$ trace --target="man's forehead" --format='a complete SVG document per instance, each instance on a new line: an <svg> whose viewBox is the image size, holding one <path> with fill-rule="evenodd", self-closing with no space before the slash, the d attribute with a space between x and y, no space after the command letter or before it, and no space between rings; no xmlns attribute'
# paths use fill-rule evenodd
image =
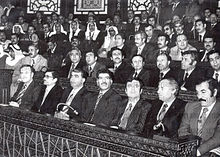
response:
<svg viewBox="0 0 220 157"><path fill-rule="evenodd" d="M168 80L165 79L165 80L160 81L159 86L160 87L171 87L171 85L170 85Z"/></svg>
<svg viewBox="0 0 220 157"><path fill-rule="evenodd" d="M200 84L196 85L196 91L205 91L209 90L209 86L208 82L203 82Z"/></svg>

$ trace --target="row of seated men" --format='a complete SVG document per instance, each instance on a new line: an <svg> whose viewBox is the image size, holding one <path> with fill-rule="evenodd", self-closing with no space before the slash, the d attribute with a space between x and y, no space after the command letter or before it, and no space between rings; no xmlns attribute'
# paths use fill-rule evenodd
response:
<svg viewBox="0 0 220 157"><path fill-rule="evenodd" d="M181 59L180 66L175 67L171 67L172 59L170 55L165 52L159 52L155 54L152 54L156 64L156 68L150 68L149 64L145 64L146 62L145 57L141 54L134 54L131 58L131 60L124 58L125 53L122 49L116 48L112 48L110 57L111 61L99 58L99 60L96 51L89 51L85 52L85 56L83 59L81 51L77 48L73 48L68 54L66 59L67 61L62 67L59 71L61 77L70 78L72 69L82 69L86 72L88 76L90 81L96 81L96 75L99 69L107 69L113 72L114 77L113 80L114 83L118 83L125 84L127 79L132 78L139 78L143 82L144 86L153 87L157 87L159 81L163 78L167 78L171 77L175 79L180 87L180 90L195 91L195 85L197 80L204 77L216 79L218 83L220 80L220 57L218 51L212 50L206 56L208 61L206 66L200 66L199 55L200 55L197 51L193 50L189 50L181 53ZM14 71L13 76L13 84L17 85L17 81L19 80L19 71L21 66L25 64L33 65L34 69L39 68L37 69L46 67L46 60L40 57L40 59L36 61L32 61L31 56L38 56L39 49L34 45L29 45L29 52L31 55L27 56L19 61ZM109 66L105 65L108 64ZM13 96L13 89L12 94Z"/></svg>
<svg viewBox="0 0 220 157"><path fill-rule="evenodd" d="M216 150L220 145L220 103L217 98L218 88L217 81L212 78L202 78L197 80L195 85L198 101L187 103L177 97L179 89L178 83L172 77L163 79L159 81L157 93L159 98L151 101L142 98L143 82L137 77L131 78L126 81L125 92L127 96L122 98L112 87L113 79L113 73L106 69L99 70L96 75L96 82L99 89L98 92L89 92L84 84L87 78L85 71L78 69L73 69L70 78L70 86L64 89L59 84L59 76L56 71L50 70L45 72L42 85L37 84L33 79L34 75L34 68L30 65L23 65L20 69L20 82L17 90L11 99L9 105L49 116L53 116L64 119L102 127L110 128L134 135L138 135L151 138L155 135L165 136L169 138L175 138L186 135L193 135L201 137L201 143L197 151L197 156L204 156L215 155Z"/></svg>

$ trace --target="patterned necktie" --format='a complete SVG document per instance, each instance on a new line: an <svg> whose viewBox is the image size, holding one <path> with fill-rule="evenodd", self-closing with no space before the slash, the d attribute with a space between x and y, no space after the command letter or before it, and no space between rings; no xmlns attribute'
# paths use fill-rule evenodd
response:
<svg viewBox="0 0 220 157"><path fill-rule="evenodd" d="M166 110L168 106L167 104L164 104L162 109L160 113L159 114L158 118L158 122L161 122L163 119L166 113Z"/></svg>
<svg viewBox="0 0 220 157"><path fill-rule="evenodd" d="M137 78L138 74L139 73L135 72L133 78Z"/></svg>
<svg viewBox="0 0 220 157"><path fill-rule="evenodd" d="M92 73L92 67L90 66L88 67L89 73L89 77L91 77Z"/></svg>
<svg viewBox="0 0 220 157"><path fill-rule="evenodd" d="M21 102L22 97L24 94L27 88L27 86L28 85L24 84L21 89L21 90L17 96L16 101L20 106Z"/></svg>
<svg viewBox="0 0 220 157"><path fill-rule="evenodd" d="M96 103L94 107L93 113L92 114L90 122L91 121L93 120L95 111L98 105L98 104L103 96L104 94L101 92L100 92L97 98Z"/></svg>
<svg viewBox="0 0 220 157"><path fill-rule="evenodd" d="M71 76L71 74L73 70L75 67L74 63L72 63L68 74L68 78L72 77Z"/></svg>
<svg viewBox="0 0 220 157"><path fill-rule="evenodd" d="M188 73L186 72L184 77L183 79L184 83L188 77Z"/></svg>
<svg viewBox="0 0 220 157"><path fill-rule="evenodd" d="M127 125L128 119L131 113L132 105L132 103L130 103L128 107L125 111L123 115L122 116L119 126L120 127L125 130Z"/></svg>
<svg viewBox="0 0 220 157"><path fill-rule="evenodd" d="M66 106L64 106L62 110L62 111L66 113L67 112L69 108L67 106L71 106L70 105L74 97L74 92L71 92L71 93L68 97L65 104L68 105Z"/></svg>
<svg viewBox="0 0 220 157"><path fill-rule="evenodd" d="M202 134L202 128L207 118L207 114L208 108L203 108L202 115L199 117L198 122L198 136L201 136Z"/></svg>

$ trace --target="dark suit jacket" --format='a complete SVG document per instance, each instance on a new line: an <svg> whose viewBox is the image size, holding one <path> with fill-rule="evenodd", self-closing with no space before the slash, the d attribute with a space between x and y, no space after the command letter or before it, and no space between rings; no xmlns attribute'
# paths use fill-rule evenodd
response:
<svg viewBox="0 0 220 157"><path fill-rule="evenodd" d="M68 62L65 66L61 67L60 74L61 77L66 77L67 78L69 73L72 62ZM85 62L81 59L80 61L75 68L77 69L79 69L77 68L82 69L85 64Z"/></svg>
<svg viewBox="0 0 220 157"><path fill-rule="evenodd" d="M94 123L94 124L104 126L109 126L111 125L115 115L115 113L117 113L118 106L121 102L122 101L121 96L112 89L109 89L103 96L100 100L97 107L95 111L94 110L94 109L98 95L98 93L92 93L88 95L87 96L82 104L82 121ZM94 112L94 116L92 120L91 119Z"/></svg>
<svg viewBox="0 0 220 157"><path fill-rule="evenodd" d="M186 8L186 4L185 6L184 1L180 1L180 2L177 6L173 12L172 10L172 16L174 15L178 15L181 19L185 13Z"/></svg>
<svg viewBox="0 0 220 157"><path fill-rule="evenodd" d="M180 99L176 98L172 104L169 109L166 113L162 121L163 124L165 128L165 132L162 132L162 129L160 128L157 130L153 130L153 127L156 123L157 125L157 115L160 110L161 106L162 106L163 102L159 100L156 100L152 101L152 107L150 111L150 114L148 114L146 120L143 135L147 137L151 137L155 134L168 137L170 138L179 136L178 135L178 129L183 115L186 102L185 102Z"/></svg>
<svg viewBox="0 0 220 157"><path fill-rule="evenodd" d="M144 86L150 86L150 79L149 81L150 77L150 71L145 69L146 68L143 68L140 73L139 73L137 77L143 82ZM133 69L130 74L129 79L135 78L132 76L134 76L135 72L135 70L134 69Z"/></svg>
<svg viewBox="0 0 220 157"><path fill-rule="evenodd" d="M36 82L32 81L24 93L24 94L21 99L21 105L19 106L20 108L30 110L34 104L34 103L37 99L39 95L41 88ZM23 86L24 83L22 82L23 83L19 83L17 90L11 99L11 101L16 101L16 99Z"/></svg>
<svg viewBox="0 0 220 157"><path fill-rule="evenodd" d="M72 108L76 110L79 114L77 116L70 108L67 112L67 113L70 117L71 119L80 120L82 119L80 118L82 113L82 103L85 97L88 93L88 89L87 91L86 87L84 87L80 89L73 99L70 105ZM68 97L69 97L69 95L73 88L71 86L67 88L66 88L63 93L62 97L60 101L61 103L65 103L66 102ZM63 107L61 105L61 109L60 107L59 110L62 110Z"/></svg>
<svg viewBox="0 0 220 157"><path fill-rule="evenodd" d="M201 137L201 143L198 149L201 154L202 155L210 151L211 150L220 146L220 103L218 99L206 120L203 126L203 129ZM179 136L192 135L196 135L197 137L198 127L198 121L201 110L202 109L201 104L200 102L195 102L191 103L188 103L185 108L184 116L183 116L181 124L179 130L178 129Z"/></svg>
<svg viewBox="0 0 220 157"><path fill-rule="evenodd" d="M56 110L57 105L60 101L63 91L62 87L58 85L55 85L50 91L44 101L42 105L41 105L44 95L46 87L47 86L42 86L42 88L41 90L38 98L31 110L35 112L38 112L43 114L47 114L54 115L54 114Z"/></svg>
<svg viewBox="0 0 220 157"><path fill-rule="evenodd" d="M125 84L130 75L133 68L132 67L132 66L124 61L123 61L119 67L115 70L114 75L114 83L118 83Z"/></svg>
<svg viewBox="0 0 220 157"><path fill-rule="evenodd" d="M148 114L151 107L151 104L146 101L145 101L142 99L140 99L135 106L130 115L128 119L127 125L125 130L134 133L140 133L144 130L143 129L147 114ZM120 123L120 121L126 108L128 101L128 99L125 99L120 106L114 120L112 125L119 125Z"/></svg>
<svg viewBox="0 0 220 157"><path fill-rule="evenodd" d="M98 62L96 62L96 63L90 75L90 77L89 74L89 67L88 66L84 66L83 69L86 73L87 71L87 73L89 77L96 78L96 75L99 70L107 68L106 67L106 66Z"/></svg>
<svg viewBox="0 0 220 157"><path fill-rule="evenodd" d="M141 55L145 58L145 62L146 64L151 63L155 64L156 62L155 58L153 54L154 50L156 49L155 45L150 43L146 43L142 51ZM137 54L138 50L138 48L135 44L131 50L130 59L132 59L133 55Z"/></svg>
<svg viewBox="0 0 220 157"><path fill-rule="evenodd" d="M150 73L150 77L149 82L150 80L149 86L154 87L158 87L158 84L160 80L160 73L159 69L152 69ZM172 69L170 69L163 77L162 79L173 78L176 80L177 78L176 73L177 72Z"/></svg>
<svg viewBox="0 0 220 157"><path fill-rule="evenodd" d="M195 86L198 80L205 77L205 72L202 70L198 68L195 68L190 75L186 80L186 82L184 86L187 90L191 91L195 91ZM179 86L183 86L182 85L184 81L183 80L184 74L184 70L181 69L178 74L178 76L177 80L179 84Z"/></svg>

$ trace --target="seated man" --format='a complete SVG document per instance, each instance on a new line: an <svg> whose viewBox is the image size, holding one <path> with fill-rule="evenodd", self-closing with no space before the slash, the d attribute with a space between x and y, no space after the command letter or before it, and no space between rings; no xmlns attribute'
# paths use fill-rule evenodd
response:
<svg viewBox="0 0 220 157"><path fill-rule="evenodd" d="M99 88L99 93L93 93L87 96L84 100L82 104L82 121L90 123L94 123L94 124L102 126L106 126L106 127L111 125L118 107L122 100L120 95L114 91L111 87L111 86L113 82L112 78L113 76L111 72L107 70L104 69L97 72L97 84Z"/></svg>
<svg viewBox="0 0 220 157"><path fill-rule="evenodd" d="M198 60L198 55L197 51L186 51L183 55L181 63L181 69L177 75L177 79L181 90L194 91L195 91L195 85L197 80L204 77L205 76L205 72L200 68L200 70L197 66Z"/></svg>
<svg viewBox="0 0 220 157"><path fill-rule="evenodd" d="M88 93L88 91L84 85L87 76L85 72L80 69L74 69L71 74L70 82L70 86L65 89L62 96L60 103L61 103L59 108L58 109L60 110L64 117L67 117L64 119L69 119L80 120L81 113L82 103L85 97ZM66 106L62 106L62 103L66 104L64 105ZM66 107L69 106L71 107Z"/></svg>
<svg viewBox="0 0 220 157"><path fill-rule="evenodd" d="M150 83L149 85L153 87L158 87L158 85L159 81L165 78L172 78L176 79L176 72L172 69L170 67L171 58L168 54L164 53L157 55L157 70L153 69L150 74Z"/></svg>
<svg viewBox="0 0 220 157"><path fill-rule="evenodd" d="M133 68L134 68L131 72L129 78L138 78L143 82L144 86L149 86L149 82L150 72L144 68L145 62L144 57L141 55L134 55L132 58L132 63L131 63Z"/></svg>
<svg viewBox="0 0 220 157"><path fill-rule="evenodd" d="M212 79L204 79L200 81L199 81L196 87L197 96L199 101L195 102L188 103L185 108L185 110L180 127L178 131L179 136L192 135L198 136L201 137L201 141L200 145L197 150L197 156L209 156L209 151L216 148L220 146L220 103L218 99L216 99L217 91L217 84L216 80Z"/></svg>
<svg viewBox="0 0 220 157"><path fill-rule="evenodd" d="M124 52L123 50L116 47L115 47L111 49L111 59L113 62L113 67L109 68L109 70L113 72L114 76L114 81L112 82L117 83L125 84L132 70L132 66L125 61L124 58Z"/></svg>
<svg viewBox="0 0 220 157"><path fill-rule="evenodd" d="M125 130L132 133L140 133L144 130L143 129L147 114L149 114L149 111L151 107L151 104L143 100L141 97L142 90L143 84L140 80L136 79L132 79L127 81L126 85L125 94L126 92L128 98L125 99L120 105L114 121L113 122L113 126L115 125L120 129Z"/></svg>
<svg viewBox="0 0 220 157"><path fill-rule="evenodd" d="M32 66L28 65L22 65L20 69L20 82L17 90L11 99L9 103L10 106L19 107L28 110L30 110L34 103L37 99L40 91L40 87L33 79L35 70L34 70Z"/></svg>
<svg viewBox="0 0 220 157"><path fill-rule="evenodd" d="M61 77L63 77L70 78L72 70L75 69L79 68L82 69L84 65L84 61L80 58L82 58L82 54L80 50L76 47L74 48L70 51L69 52L63 62L62 67L60 71Z"/></svg>
<svg viewBox="0 0 220 157"><path fill-rule="evenodd" d="M31 109L34 112L36 112L48 115L54 115L57 105L60 101L63 91L62 87L58 84L59 80L59 76L57 72L56 71L48 70L45 74L44 78L43 79L43 85L38 98L34 105Z"/></svg>
<svg viewBox="0 0 220 157"><path fill-rule="evenodd" d="M92 51L87 51L85 55L86 61L86 63L87 65L83 67L83 69L86 73L87 71L88 77L95 79L96 77L97 72L101 69L105 69L106 68L105 65L102 64L97 61L98 57L96 52Z"/></svg>
<svg viewBox="0 0 220 157"><path fill-rule="evenodd" d="M152 137L153 135L157 135L169 137L170 138L179 136L178 135L178 129L183 115L184 109L186 102L185 102L178 98L177 97L178 92L179 88L177 83L174 79L170 78L171 79L164 79L159 82L157 93L158 93L159 99L152 101L152 108L146 119L143 135L147 137Z"/></svg>
<svg viewBox="0 0 220 157"><path fill-rule="evenodd" d="M181 34L177 36L176 41L176 46L172 47L170 50L170 55L172 59L172 60L177 61L181 61L182 57L182 54L187 51L191 50L196 51L196 48L195 48L188 43L188 40L186 36L187 35Z"/></svg>

